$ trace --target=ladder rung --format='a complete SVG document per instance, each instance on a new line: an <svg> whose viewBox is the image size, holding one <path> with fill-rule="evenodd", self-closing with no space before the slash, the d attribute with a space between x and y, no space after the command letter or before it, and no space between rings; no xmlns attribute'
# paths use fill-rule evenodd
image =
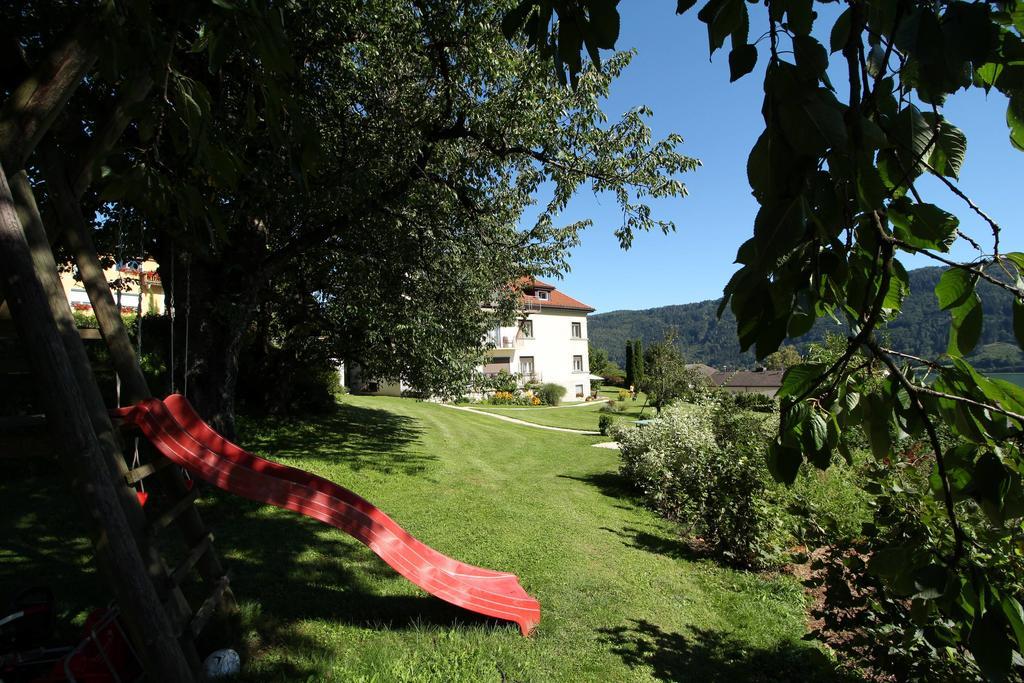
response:
<svg viewBox="0 0 1024 683"><path fill-rule="evenodd" d="M0 417L0 433L19 433L41 429L46 426L46 419L44 415L23 415L21 416L6 416Z"/></svg>
<svg viewBox="0 0 1024 683"><path fill-rule="evenodd" d="M202 604L196 612L191 621L189 627L193 637L198 637L215 611L230 583L228 576L224 575L219 579L212 593Z"/></svg>
<svg viewBox="0 0 1024 683"><path fill-rule="evenodd" d="M207 533L190 551L188 555L176 569L171 574L169 578L171 583L176 586L180 586L188 574L198 561L210 548L213 540L213 533Z"/></svg>
<svg viewBox="0 0 1024 683"><path fill-rule="evenodd" d="M131 486L146 478L156 472L162 469L172 462L168 459L162 457L154 462L148 463L135 468L126 473L124 477L127 484Z"/></svg>
<svg viewBox="0 0 1024 683"><path fill-rule="evenodd" d="M199 490L198 486L194 486L188 493L162 514L151 522L149 526L149 532L150 536L154 536L164 528L170 525L173 521L190 507L198 496Z"/></svg>

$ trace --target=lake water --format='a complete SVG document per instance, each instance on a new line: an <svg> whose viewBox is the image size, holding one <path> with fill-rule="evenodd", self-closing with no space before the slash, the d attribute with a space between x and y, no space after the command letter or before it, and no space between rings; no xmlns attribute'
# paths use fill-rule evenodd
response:
<svg viewBox="0 0 1024 683"><path fill-rule="evenodd" d="M1024 386L1024 373L987 373L987 376L1000 379L1014 383L1020 386Z"/></svg>

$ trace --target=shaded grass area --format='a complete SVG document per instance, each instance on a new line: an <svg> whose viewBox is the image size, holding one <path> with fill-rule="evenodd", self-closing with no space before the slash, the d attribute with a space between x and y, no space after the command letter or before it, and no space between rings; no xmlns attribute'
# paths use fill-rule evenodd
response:
<svg viewBox="0 0 1024 683"><path fill-rule="evenodd" d="M532 638L522 638L515 626L474 615L426 595L345 534L308 519L214 491L203 497L202 509L233 576L233 587L242 605L242 629L237 646L247 659L245 679L258 681L325 680L347 681L776 680L834 680L834 669L813 645L800 641L807 628L802 588L795 580L733 571L687 557L671 526L637 504L617 474L617 454L589 447L601 438L536 430L412 400L383 397L347 397L338 414L311 420L277 420L242 424L246 446L346 485L376 504L423 541L463 561L519 574L526 589L542 602L542 621ZM69 587L59 593L70 617L103 599L84 557L86 547L60 484L29 472L0 482L0 518L9 532L0 543L0 585L37 576Z"/></svg>
<svg viewBox="0 0 1024 683"><path fill-rule="evenodd" d="M477 404L467 406L474 409L503 415L542 425L593 431L598 429L598 420L605 402L577 406L543 406L534 408ZM645 405L646 397L639 393L636 401L629 400L620 403L624 412L610 414L615 421L631 422L640 419L648 419L655 416L655 408ZM599 390L599 397L617 400L618 388Z"/></svg>

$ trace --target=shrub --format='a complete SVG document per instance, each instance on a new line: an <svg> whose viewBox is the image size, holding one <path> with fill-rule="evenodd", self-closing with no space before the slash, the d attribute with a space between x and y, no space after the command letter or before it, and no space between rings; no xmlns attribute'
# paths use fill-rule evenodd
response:
<svg viewBox="0 0 1024 683"><path fill-rule="evenodd" d="M566 392L565 387L552 383L546 383L537 390L537 395L544 404L555 406L559 404Z"/></svg>
<svg viewBox="0 0 1024 683"><path fill-rule="evenodd" d="M602 436L607 436L614 423L613 418L607 414L601 414L598 419L598 427Z"/></svg>
<svg viewBox="0 0 1024 683"><path fill-rule="evenodd" d="M600 412L607 413L622 413L624 409L622 405L618 402L613 400L607 402L600 408Z"/></svg>
<svg viewBox="0 0 1024 683"><path fill-rule="evenodd" d="M766 566L779 561L788 539L782 523L783 513L768 490L774 489L764 464L764 452L775 425L763 415L711 405L706 406L678 406L666 408L660 418L643 427L614 427L611 432L621 446L622 474L642 492L646 500L668 518L678 521L692 540L699 539L708 551L732 564L744 566Z"/></svg>
<svg viewBox="0 0 1024 683"><path fill-rule="evenodd" d="M725 393L735 406L740 409L767 413L777 411L778 405L774 398L761 394L753 392L747 393Z"/></svg>
<svg viewBox="0 0 1024 683"><path fill-rule="evenodd" d="M514 393L505 391L497 391L494 395L489 398L487 402L494 405L523 405L529 401L524 397L519 396Z"/></svg>
<svg viewBox="0 0 1024 683"><path fill-rule="evenodd" d="M618 392L618 400L623 402L631 399L632 397L631 392L625 389L620 389Z"/></svg>

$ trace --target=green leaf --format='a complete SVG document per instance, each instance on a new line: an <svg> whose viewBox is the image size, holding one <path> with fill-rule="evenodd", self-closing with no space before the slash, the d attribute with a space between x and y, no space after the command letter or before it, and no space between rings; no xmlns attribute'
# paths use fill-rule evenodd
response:
<svg viewBox="0 0 1024 683"><path fill-rule="evenodd" d="M824 75L828 65L828 55L822 45L812 37L805 35L800 35L793 39L794 54L798 67L813 75L815 80Z"/></svg>
<svg viewBox="0 0 1024 683"><path fill-rule="evenodd" d="M828 426L825 420L816 412L811 412L807 422L807 426L805 430L811 450L816 451L822 450L826 445L828 434Z"/></svg>
<svg viewBox="0 0 1024 683"><path fill-rule="evenodd" d="M1024 349L1024 303L1020 299L1015 297L1012 304L1013 318L1013 331L1019 347Z"/></svg>
<svg viewBox="0 0 1024 683"><path fill-rule="evenodd" d="M1010 130L1010 140L1013 147L1020 151L1024 151L1024 95L1017 93L1010 98L1007 109L1006 118L1007 124Z"/></svg>
<svg viewBox="0 0 1024 683"><path fill-rule="evenodd" d="M832 28L830 36L830 42L831 52L834 53L843 50L848 42L851 29L851 9L848 8L839 16Z"/></svg>
<svg viewBox="0 0 1024 683"><path fill-rule="evenodd" d="M1018 601L1013 596L1004 596L1000 603L1000 606L1009 624L1017 642L1017 650L1024 653L1024 611Z"/></svg>
<svg viewBox="0 0 1024 683"><path fill-rule="evenodd" d="M1007 636L1003 623L1002 613L990 608L971 630L968 647L976 662L982 671L989 680L1005 680L1009 674L1012 662L1013 649Z"/></svg>
<svg viewBox="0 0 1024 683"><path fill-rule="evenodd" d="M519 4L508 12L504 17L501 24L502 32L506 39L512 40L523 26L528 15L534 8L535 4L534 0L522 0Z"/></svg>
<svg viewBox="0 0 1024 683"><path fill-rule="evenodd" d="M780 122L788 142L797 151L810 156L823 156L830 148L841 148L846 145L847 137L846 127L843 115L845 109L828 90L819 88L815 93L797 100L785 100L779 107Z"/></svg>
<svg viewBox="0 0 1024 683"><path fill-rule="evenodd" d="M614 49L620 30L620 17L617 8L618 0L591 0L589 16L594 38L597 46L606 49Z"/></svg>
<svg viewBox="0 0 1024 683"><path fill-rule="evenodd" d="M756 46L747 44L732 48L728 58L730 70L730 82L734 82L754 69L758 56Z"/></svg>
<svg viewBox="0 0 1024 683"><path fill-rule="evenodd" d="M947 352L954 356L966 356L976 347L981 335L983 320L983 314L980 297L972 292L962 304L951 309L952 321Z"/></svg>
<svg viewBox="0 0 1024 683"><path fill-rule="evenodd" d="M956 231L959 225L958 219L953 215L932 204L924 203L913 203L905 196L891 202L889 215L895 227L896 237L914 247L947 252L956 238Z"/></svg>
<svg viewBox="0 0 1024 683"><path fill-rule="evenodd" d="M825 363L802 363L789 368L784 374L781 386L777 394L777 398L795 397L803 395L811 389L818 381L827 368Z"/></svg>
<svg viewBox="0 0 1024 683"><path fill-rule="evenodd" d="M911 597L927 600L932 600L941 597L945 592L949 576L947 569L939 564L932 563L918 570L914 575L914 585L917 592Z"/></svg>
<svg viewBox="0 0 1024 683"><path fill-rule="evenodd" d="M974 275L967 270L958 268L950 268L943 273L935 289L935 293L941 310L946 310L963 304L974 291L976 279Z"/></svg>
<svg viewBox="0 0 1024 683"><path fill-rule="evenodd" d="M928 160L929 165L939 174L947 177L958 178L966 153L967 140L962 131L942 118L937 140L930 153Z"/></svg>
<svg viewBox="0 0 1024 683"><path fill-rule="evenodd" d="M901 110L896 116L890 129L890 135L898 164L897 171L898 177L894 179L894 184L904 184L920 175L925 169L921 162L930 152L934 134L928 121L916 106L910 105Z"/></svg>
<svg viewBox="0 0 1024 683"><path fill-rule="evenodd" d="M1011 252L1001 255L1006 259L1010 260L1019 271L1024 272L1024 253L1018 252Z"/></svg>
<svg viewBox="0 0 1024 683"><path fill-rule="evenodd" d="M873 455L877 459L883 459L889 455L891 447L891 441L889 429L890 411L889 404L881 397L876 395L866 396L862 403L862 408L865 414L865 418L862 424Z"/></svg>
<svg viewBox="0 0 1024 683"><path fill-rule="evenodd" d="M905 547L885 547L874 551L868 562L868 568L870 572L878 576L891 581L896 577L907 570L911 561L911 552Z"/></svg>
<svg viewBox="0 0 1024 683"><path fill-rule="evenodd" d="M799 449L789 447L773 442L769 448L767 464L769 471L775 480L782 483L791 484L795 479L803 460Z"/></svg>
<svg viewBox="0 0 1024 683"><path fill-rule="evenodd" d="M893 270L888 289L885 295L883 303L883 309L891 311L900 309L905 298L910 293L909 280L909 276L905 269L899 261L894 259L893 262Z"/></svg>

